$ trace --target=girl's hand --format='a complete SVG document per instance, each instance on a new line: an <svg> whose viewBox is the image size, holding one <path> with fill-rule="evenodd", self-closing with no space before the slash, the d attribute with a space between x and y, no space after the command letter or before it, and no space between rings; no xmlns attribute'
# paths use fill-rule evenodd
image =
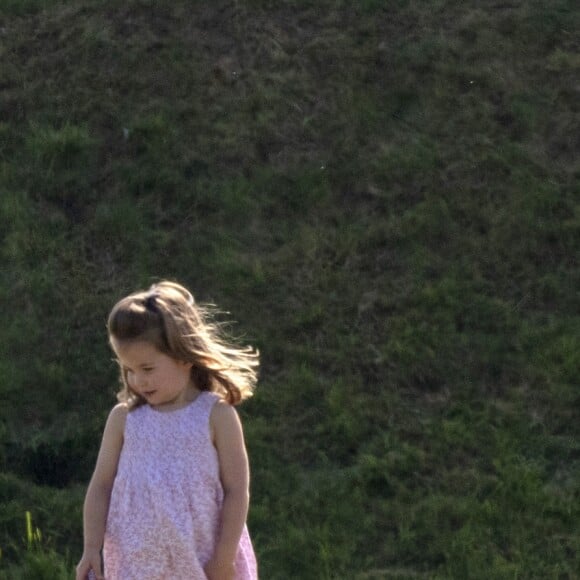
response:
<svg viewBox="0 0 580 580"><path fill-rule="evenodd" d="M235 571L234 563L230 561L224 561L213 558L205 565L204 571L208 579L209 580L233 580Z"/></svg>
<svg viewBox="0 0 580 580"><path fill-rule="evenodd" d="M82 557L76 569L76 580L105 580L102 572L100 552L97 549L96 551L84 552ZM89 574L92 570L93 574Z"/></svg>

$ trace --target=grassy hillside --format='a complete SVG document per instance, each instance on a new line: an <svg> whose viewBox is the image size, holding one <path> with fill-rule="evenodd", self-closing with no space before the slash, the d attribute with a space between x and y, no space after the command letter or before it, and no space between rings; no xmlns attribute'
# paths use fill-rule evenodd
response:
<svg viewBox="0 0 580 580"><path fill-rule="evenodd" d="M231 332L262 351L261 383L254 399L241 408L252 465L252 504L249 522L264 579L575 579L580 568L579 425L580 315L578 253L580 238L578 42L579 12L573 1L335 0L97 1L0 0L0 302L3 311L0 339L0 579L65 578L81 554L81 503L118 380L103 328L109 308L121 295L166 276L184 282L201 302L215 302L236 321ZM26 510L42 535L26 530Z"/></svg>

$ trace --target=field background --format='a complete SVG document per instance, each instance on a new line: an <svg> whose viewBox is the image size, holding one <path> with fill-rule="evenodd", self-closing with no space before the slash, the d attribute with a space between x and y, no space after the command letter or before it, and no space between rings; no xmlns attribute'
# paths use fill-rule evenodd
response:
<svg viewBox="0 0 580 580"><path fill-rule="evenodd" d="M253 469L250 525L264 580L395 579L576 579L580 569L580 322L579 9L573 0L212 0L74 0L0 0L0 573L1 580L69 579L81 552L81 506L106 416L114 401L118 375L106 342L104 322L111 306L121 295L165 277L182 281L200 301L217 303L239 341L257 346L262 354L261 382L253 400L240 407Z"/></svg>

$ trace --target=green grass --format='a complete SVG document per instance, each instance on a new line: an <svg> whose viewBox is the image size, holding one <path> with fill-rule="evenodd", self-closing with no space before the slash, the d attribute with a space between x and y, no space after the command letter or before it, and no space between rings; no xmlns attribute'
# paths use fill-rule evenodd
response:
<svg viewBox="0 0 580 580"><path fill-rule="evenodd" d="M0 17L23 17L33 15L47 9L57 6L61 3L56 0L0 0Z"/></svg>
<svg viewBox="0 0 580 580"><path fill-rule="evenodd" d="M263 368L257 396L241 409L252 465L252 505L249 522L264 577L273 579L416 578L576 579L580 568L578 493L578 269L573 261L580 243L576 84L579 63L573 33L578 27L578 10L570 0L497 4L448 0L346 3L338 1L152 2L148 0L53 2L0 0L0 264L0 301L7 306L0 334L0 578L66 578L81 553L81 502L118 381L103 327L109 309L121 295L165 276L185 282L200 301L215 302L237 321L231 330L262 351ZM22 518L30 510L43 542L30 551Z"/></svg>

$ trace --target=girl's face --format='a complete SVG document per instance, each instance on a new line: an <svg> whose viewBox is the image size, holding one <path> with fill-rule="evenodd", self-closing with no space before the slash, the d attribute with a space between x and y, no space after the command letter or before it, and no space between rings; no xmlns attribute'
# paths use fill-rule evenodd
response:
<svg viewBox="0 0 580 580"><path fill-rule="evenodd" d="M130 388L136 393L142 397L152 406L161 409L170 408L174 409L186 405L199 393L191 381L190 371L193 364L174 359L158 350L151 343L144 341L118 341L112 338L111 343L126 377Z"/></svg>

